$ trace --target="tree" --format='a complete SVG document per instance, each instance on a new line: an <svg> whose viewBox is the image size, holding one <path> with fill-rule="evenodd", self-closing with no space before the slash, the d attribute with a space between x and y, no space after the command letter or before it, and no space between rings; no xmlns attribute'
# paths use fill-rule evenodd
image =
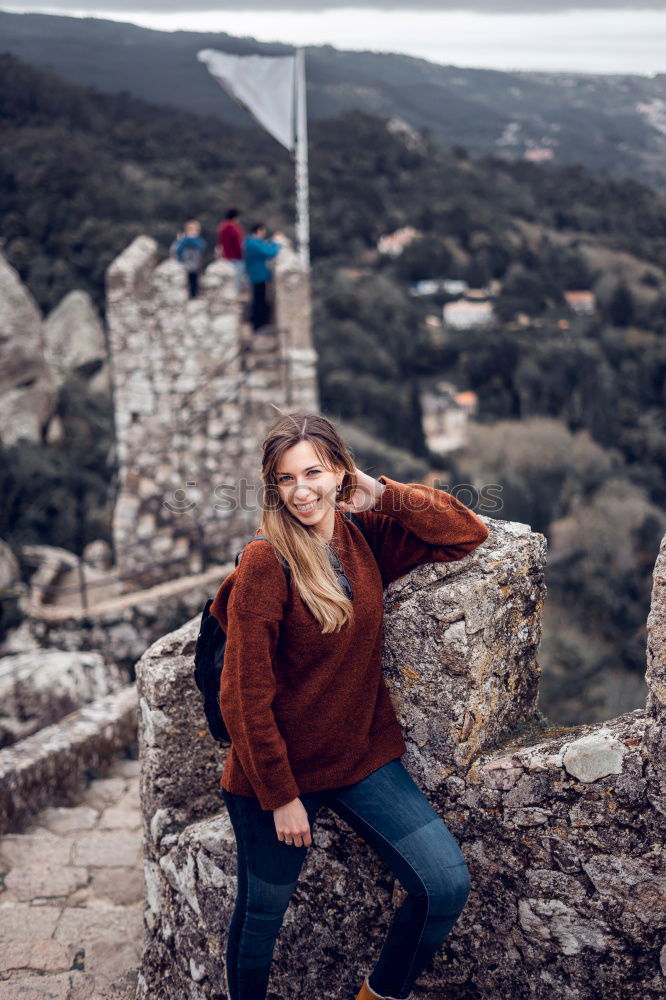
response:
<svg viewBox="0 0 666 1000"><path fill-rule="evenodd" d="M625 283L621 282L617 286L612 296L608 306L608 313L610 321L616 326L623 327L630 325L634 314L634 303L632 293Z"/></svg>

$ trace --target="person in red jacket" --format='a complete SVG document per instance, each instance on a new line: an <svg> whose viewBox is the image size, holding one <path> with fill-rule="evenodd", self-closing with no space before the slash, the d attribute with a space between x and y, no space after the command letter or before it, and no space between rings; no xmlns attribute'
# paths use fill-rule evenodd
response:
<svg viewBox="0 0 666 1000"><path fill-rule="evenodd" d="M409 894L395 914L376 965L364 981L357 999L407 998L416 981L457 920L470 892L470 874L458 843L399 759L408 749L381 671L383 587L421 563L460 560L488 538L485 522L451 494L420 484L402 484L383 475L376 480L359 469L332 423L319 414L299 412L282 415L269 430L263 444L261 534L244 548L238 565L219 587L210 610L227 635L219 706L232 740L221 778L221 790L237 840L238 892L227 939L226 974L230 1000L262 1000L266 996L275 942L307 852L318 810L324 805L338 814L376 850ZM344 515L353 511L362 529Z"/></svg>
<svg viewBox="0 0 666 1000"><path fill-rule="evenodd" d="M239 222L239 212L237 208L231 206L226 213L225 218L218 227L217 244L218 256L231 261L235 269L235 276L236 288L238 292L242 291L245 283L245 273L243 261L243 251L244 231Z"/></svg>

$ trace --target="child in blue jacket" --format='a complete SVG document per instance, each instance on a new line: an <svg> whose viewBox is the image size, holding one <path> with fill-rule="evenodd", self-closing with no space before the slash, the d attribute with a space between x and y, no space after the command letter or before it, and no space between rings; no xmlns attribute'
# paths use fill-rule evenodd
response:
<svg viewBox="0 0 666 1000"><path fill-rule="evenodd" d="M190 299L196 298L198 293L198 280L204 253L207 245L205 240L201 236L201 227L198 221L192 220L186 223L183 235L177 238L172 248L176 257L184 267L187 274Z"/></svg>

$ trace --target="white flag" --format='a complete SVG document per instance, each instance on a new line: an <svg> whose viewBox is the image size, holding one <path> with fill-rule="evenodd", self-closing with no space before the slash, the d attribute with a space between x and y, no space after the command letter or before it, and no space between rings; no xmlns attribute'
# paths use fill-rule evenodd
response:
<svg viewBox="0 0 666 1000"><path fill-rule="evenodd" d="M274 57L258 55L238 56L209 49L198 51L197 59L205 64L213 77L264 126L267 131L291 152L294 148L295 56Z"/></svg>

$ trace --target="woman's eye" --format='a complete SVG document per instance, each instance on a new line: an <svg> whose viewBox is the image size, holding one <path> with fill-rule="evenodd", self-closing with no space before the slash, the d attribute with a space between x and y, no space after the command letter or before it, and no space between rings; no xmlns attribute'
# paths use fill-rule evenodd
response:
<svg viewBox="0 0 666 1000"><path fill-rule="evenodd" d="M293 477L290 476L283 476L278 479L278 483L281 484L287 481ZM320 474L321 470L313 470L308 470L308 475L316 475Z"/></svg>

